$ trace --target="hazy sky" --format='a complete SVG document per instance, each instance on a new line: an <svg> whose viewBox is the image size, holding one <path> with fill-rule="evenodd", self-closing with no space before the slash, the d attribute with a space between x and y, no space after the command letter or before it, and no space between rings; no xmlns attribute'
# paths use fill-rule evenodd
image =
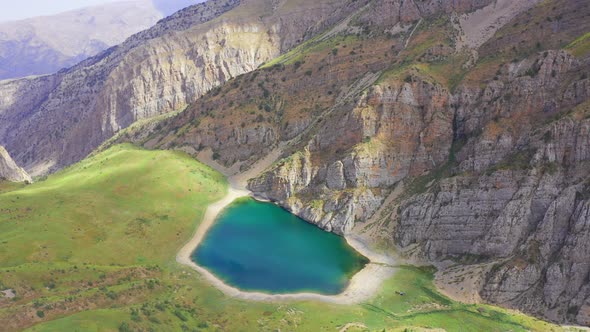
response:
<svg viewBox="0 0 590 332"><path fill-rule="evenodd" d="M0 0L0 22L17 20L31 17L55 14L66 11L111 2L124 1L126 0ZM202 0L153 0L160 9L167 14L173 11L193 3L202 2Z"/></svg>

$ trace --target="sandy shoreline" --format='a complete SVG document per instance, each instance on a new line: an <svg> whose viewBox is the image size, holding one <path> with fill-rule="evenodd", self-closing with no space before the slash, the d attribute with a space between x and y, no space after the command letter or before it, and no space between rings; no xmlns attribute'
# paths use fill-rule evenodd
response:
<svg viewBox="0 0 590 332"><path fill-rule="evenodd" d="M191 260L191 255L201 242L208 231L214 223L219 213L236 199L242 197L251 196L250 192L245 189L247 180L268 167L278 157L279 153L271 153L268 158L263 159L249 171L245 173L234 175L228 173L227 169L223 169L218 165L205 156L201 160L225 174L230 184L227 194L220 200L208 206L202 221L192 238L182 248L175 259L178 263L188 266L202 274L209 282L228 296L245 300L262 301L307 300L316 300L338 304L354 304L363 302L373 297L378 291L383 281L391 277L395 271L393 258L372 252L365 243L356 237L350 236L345 237L349 245L362 255L368 258L370 262L360 271L352 277L347 287L342 293L335 295L324 295L312 293L278 294L270 294L242 291L232 286L226 284L206 269L198 265Z"/></svg>

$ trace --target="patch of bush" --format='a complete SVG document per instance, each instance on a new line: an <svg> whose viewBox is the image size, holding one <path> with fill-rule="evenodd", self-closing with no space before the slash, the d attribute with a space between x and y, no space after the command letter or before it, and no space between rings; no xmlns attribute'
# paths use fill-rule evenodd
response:
<svg viewBox="0 0 590 332"><path fill-rule="evenodd" d="M130 328L128 323L127 322L123 322L119 327L119 329L118 327L119 332L131 332L131 328Z"/></svg>
<svg viewBox="0 0 590 332"><path fill-rule="evenodd" d="M296 61L294 64L294 70L296 70L300 68L303 64L305 62L301 61Z"/></svg>
<svg viewBox="0 0 590 332"><path fill-rule="evenodd" d="M179 318L180 320L184 322L188 321L188 319L184 314L184 313L179 310L176 310L173 312L175 316Z"/></svg>

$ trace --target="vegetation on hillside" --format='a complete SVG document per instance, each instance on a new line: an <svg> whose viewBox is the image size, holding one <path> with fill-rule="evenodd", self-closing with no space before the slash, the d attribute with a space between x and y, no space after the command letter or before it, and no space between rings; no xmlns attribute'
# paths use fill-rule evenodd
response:
<svg viewBox="0 0 590 332"><path fill-rule="evenodd" d="M117 145L40 182L26 187L2 185L0 195L0 288L16 290L15 299L0 299L0 325L8 331L30 327L30 331L157 331L161 330L186 331L264 331L268 330L335 331L349 323L360 323L370 330L416 327L444 328L449 331L493 331L558 330L555 326L495 307L458 304L437 293L432 283L432 271L401 266L394 277L386 282L381 292L371 301L353 307L314 302L258 303L231 299L210 285L196 272L177 264L174 259L177 251L190 236L208 204L220 198L226 189L224 177L182 153L166 151L145 151L129 145Z"/></svg>

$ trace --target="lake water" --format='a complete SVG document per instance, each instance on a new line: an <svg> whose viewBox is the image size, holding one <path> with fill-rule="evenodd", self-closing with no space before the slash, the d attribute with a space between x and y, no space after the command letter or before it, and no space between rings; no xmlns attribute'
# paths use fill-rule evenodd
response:
<svg viewBox="0 0 590 332"><path fill-rule="evenodd" d="M364 267L368 260L352 249L342 237L326 232L312 225L271 203L259 202L250 198L243 198L234 202L222 212L192 256L193 261L207 269L226 283L245 291L257 291L274 294L311 292L329 295L338 294L346 288L350 278Z"/></svg>

